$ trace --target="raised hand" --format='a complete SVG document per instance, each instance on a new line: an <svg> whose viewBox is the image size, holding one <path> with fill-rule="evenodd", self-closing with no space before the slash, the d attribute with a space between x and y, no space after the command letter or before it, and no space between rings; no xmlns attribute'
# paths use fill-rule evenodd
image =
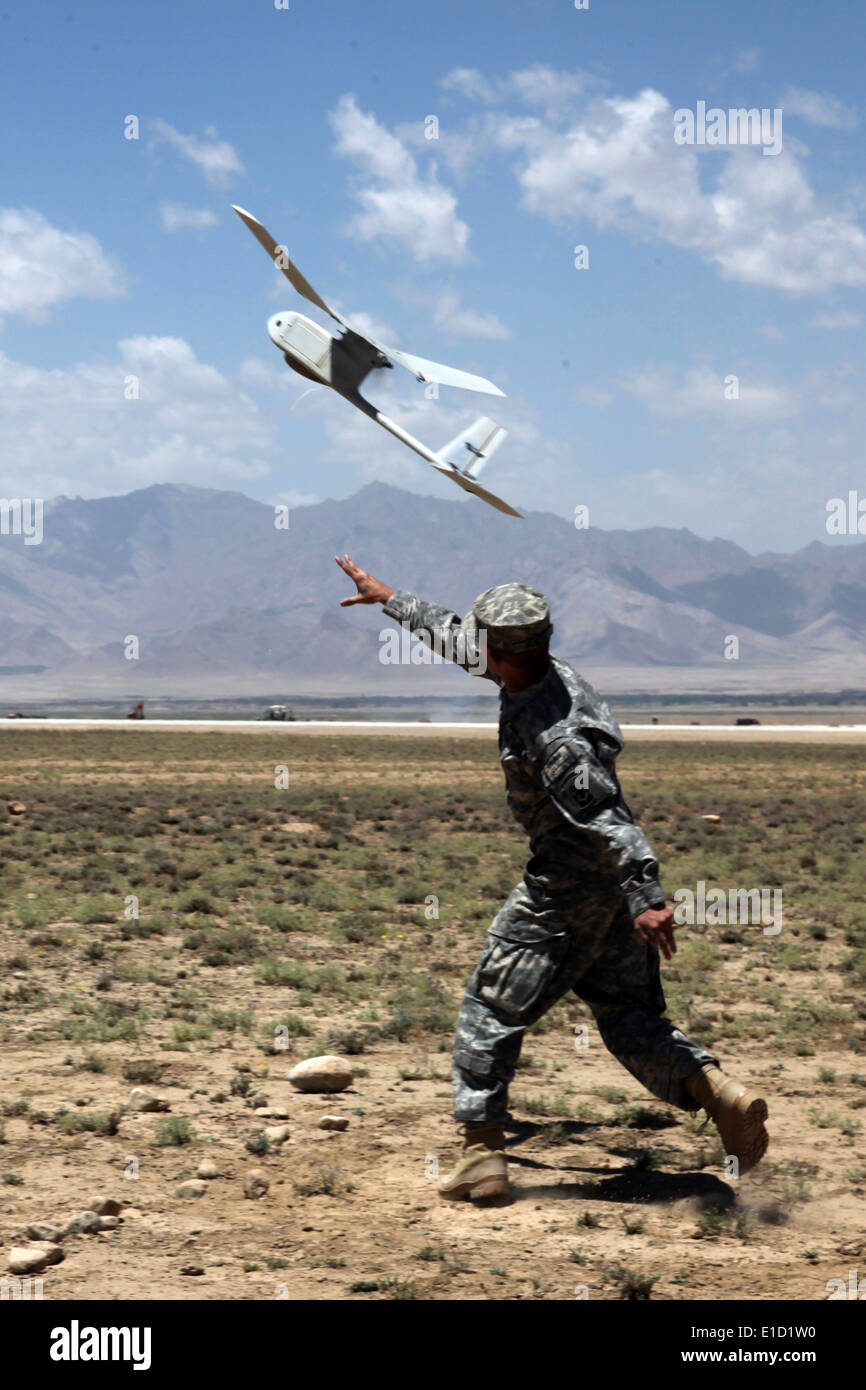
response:
<svg viewBox="0 0 866 1390"><path fill-rule="evenodd" d="M396 592L363 570L352 561L349 555L345 554L343 558L335 555L335 561L343 571L356 585L357 593L340 601L342 607L358 604L384 603Z"/></svg>

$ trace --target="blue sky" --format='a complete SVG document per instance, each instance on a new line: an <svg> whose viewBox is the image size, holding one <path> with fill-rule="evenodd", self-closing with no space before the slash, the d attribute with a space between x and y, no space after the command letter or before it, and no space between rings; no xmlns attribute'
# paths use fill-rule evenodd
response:
<svg viewBox="0 0 866 1390"><path fill-rule="evenodd" d="M608 528L662 525L732 538L752 550L787 550L826 536L826 501L858 487L865 500L863 290L866 280L866 195L860 98L865 21L862 6L789 0L709 6L686 0L593 0L581 11L570 0L446 1L422 7L375 0L291 0L285 11L264 0L167 5L8 6L1 17L3 143L0 160L0 482L3 496L103 495L165 481L237 489L263 500L301 505L381 478L425 494L461 494L344 402L290 373L264 334L265 319L279 308L306 309L229 208L235 201L251 209L290 250L310 281L343 312L403 348L488 375L508 393L505 401L443 389L436 401L401 370L368 377L364 393L435 448L488 411L511 432L484 480L516 506L571 514L586 504L592 524ZM782 152L766 156L759 145L677 145L673 112L699 104L782 110ZM574 246L588 246L589 268L574 268ZM128 115L139 118L139 139L123 138ZM137 377L139 399L125 399L126 378ZM437 117L438 139L424 138L427 117ZM729 376L738 377L738 398L724 397Z"/></svg>

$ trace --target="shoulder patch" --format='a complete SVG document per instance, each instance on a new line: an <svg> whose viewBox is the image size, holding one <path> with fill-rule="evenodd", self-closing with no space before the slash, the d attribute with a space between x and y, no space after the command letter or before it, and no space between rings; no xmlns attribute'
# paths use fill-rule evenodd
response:
<svg viewBox="0 0 866 1390"><path fill-rule="evenodd" d="M553 755L545 764L544 770L550 780L554 781L571 766L573 766L576 759L574 753L567 744L562 744Z"/></svg>

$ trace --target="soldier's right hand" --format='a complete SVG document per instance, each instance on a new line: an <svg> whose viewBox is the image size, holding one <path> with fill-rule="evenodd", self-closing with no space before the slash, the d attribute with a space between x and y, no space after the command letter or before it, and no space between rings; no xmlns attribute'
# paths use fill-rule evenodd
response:
<svg viewBox="0 0 866 1390"><path fill-rule="evenodd" d="M350 606L360 604L386 603L395 591L363 570L352 561L347 553L342 558L335 556L336 563L356 584L357 594L341 600L341 606Z"/></svg>

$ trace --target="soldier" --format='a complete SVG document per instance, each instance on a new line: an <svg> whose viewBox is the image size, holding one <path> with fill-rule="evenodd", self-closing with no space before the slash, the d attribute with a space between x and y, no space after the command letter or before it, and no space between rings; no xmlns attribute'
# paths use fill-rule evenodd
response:
<svg viewBox="0 0 866 1390"><path fill-rule="evenodd" d="M358 588L342 605L382 603L385 611L433 647L500 686L499 745L509 807L529 836L531 855L522 878L493 921L459 1013L452 1071L455 1119L462 1125L463 1153L453 1174L438 1185L443 1198L478 1198L511 1194L504 1144L508 1086L516 1068L524 1032L570 990L590 1007L606 1047L654 1096L690 1113L703 1108L717 1126L727 1155L736 1156L741 1174L758 1164L768 1147L766 1100L719 1070L718 1059L689 1039L664 1016L666 1005L660 979L659 948L667 960L676 952L672 915L659 884L657 860L624 800L614 765L624 739L611 711L590 684L548 651L552 628L547 600L541 592L513 582L482 592L465 618L399 589L393 590L363 571L347 556L335 560Z"/></svg>

